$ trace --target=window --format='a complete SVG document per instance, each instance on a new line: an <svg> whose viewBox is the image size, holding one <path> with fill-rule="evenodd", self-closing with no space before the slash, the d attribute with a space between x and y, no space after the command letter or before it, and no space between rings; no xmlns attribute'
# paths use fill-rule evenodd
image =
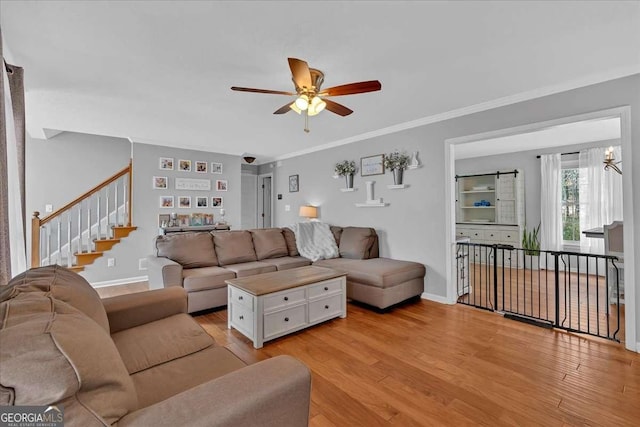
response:
<svg viewBox="0 0 640 427"><path fill-rule="evenodd" d="M579 186L579 169L574 167L563 167L562 172L562 200L561 204L562 214L563 240L567 243L578 243L580 240L580 209Z"/></svg>

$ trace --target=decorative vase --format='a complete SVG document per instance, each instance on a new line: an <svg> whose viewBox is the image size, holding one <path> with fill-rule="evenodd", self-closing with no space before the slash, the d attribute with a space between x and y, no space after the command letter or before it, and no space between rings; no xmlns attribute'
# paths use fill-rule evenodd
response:
<svg viewBox="0 0 640 427"><path fill-rule="evenodd" d="M373 181L366 181L367 204L368 203L370 203L374 201L373 198Z"/></svg>
<svg viewBox="0 0 640 427"><path fill-rule="evenodd" d="M403 181L403 169L401 168L397 168L392 170L393 174L394 182L395 185L402 185Z"/></svg>
<svg viewBox="0 0 640 427"><path fill-rule="evenodd" d="M353 184L354 176L353 174L347 174L349 175L345 175L346 183L346 188L349 189L353 188Z"/></svg>
<svg viewBox="0 0 640 427"><path fill-rule="evenodd" d="M419 165L420 167L420 162L418 158L418 151L413 151L412 154L410 162L410 166L414 168L417 168Z"/></svg>

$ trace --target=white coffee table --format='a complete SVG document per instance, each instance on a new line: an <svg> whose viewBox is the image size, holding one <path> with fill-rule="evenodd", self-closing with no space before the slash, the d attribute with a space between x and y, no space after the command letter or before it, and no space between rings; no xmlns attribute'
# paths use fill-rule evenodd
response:
<svg viewBox="0 0 640 427"><path fill-rule="evenodd" d="M309 266L299 268L227 280L228 290L228 328L234 328L252 340L255 348L261 348L265 342L337 317L346 318L346 274L324 267Z"/></svg>

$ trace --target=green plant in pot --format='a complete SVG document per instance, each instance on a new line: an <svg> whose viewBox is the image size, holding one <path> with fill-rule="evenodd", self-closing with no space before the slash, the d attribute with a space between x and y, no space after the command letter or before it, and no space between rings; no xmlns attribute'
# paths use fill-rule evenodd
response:
<svg viewBox="0 0 640 427"><path fill-rule="evenodd" d="M405 153L401 153L397 150L384 156L384 167L392 171L395 185L401 185L403 182L403 172L408 166L410 161L410 157Z"/></svg>
<svg viewBox="0 0 640 427"><path fill-rule="evenodd" d="M353 178L356 171L356 166L355 161L351 160L344 160L344 161L337 163L334 168L334 172L339 176L344 176L346 180L346 188L353 188Z"/></svg>
<svg viewBox="0 0 640 427"><path fill-rule="evenodd" d="M524 249L525 255L532 256L538 256L540 253L540 245L539 236L540 224L534 229L527 231L526 225L523 233L522 242L522 249Z"/></svg>

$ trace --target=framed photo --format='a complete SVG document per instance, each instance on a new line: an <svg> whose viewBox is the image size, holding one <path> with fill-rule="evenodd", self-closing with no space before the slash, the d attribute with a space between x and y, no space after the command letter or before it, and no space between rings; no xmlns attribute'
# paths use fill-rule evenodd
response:
<svg viewBox="0 0 640 427"><path fill-rule="evenodd" d="M163 208L173 208L174 206L174 197L172 196L161 196L160 199L160 207Z"/></svg>
<svg viewBox="0 0 640 427"><path fill-rule="evenodd" d="M177 222L176 226L190 226L190 215L186 214L178 214L177 217Z"/></svg>
<svg viewBox="0 0 640 427"><path fill-rule="evenodd" d="M175 159L171 158L160 157L159 160L159 169L164 170L173 170L174 168L174 160Z"/></svg>
<svg viewBox="0 0 640 427"><path fill-rule="evenodd" d="M180 196L178 199L178 208L191 208L191 197L189 196Z"/></svg>
<svg viewBox="0 0 640 427"><path fill-rule="evenodd" d="M158 217L158 226L161 227L165 227L169 226L170 221L170 214L159 214Z"/></svg>
<svg viewBox="0 0 640 427"><path fill-rule="evenodd" d="M204 225L214 225L214 215L212 214L204 214Z"/></svg>
<svg viewBox="0 0 640 427"><path fill-rule="evenodd" d="M191 160L181 160L183 159L179 160L179 170L185 172L191 172Z"/></svg>
<svg viewBox="0 0 640 427"><path fill-rule="evenodd" d="M227 180L216 180L216 190L219 191L227 191L228 188L228 184Z"/></svg>
<svg viewBox="0 0 640 427"><path fill-rule="evenodd" d="M195 171L198 173L207 173L208 171L208 163L205 161L196 161L195 164Z"/></svg>
<svg viewBox="0 0 640 427"><path fill-rule="evenodd" d="M289 192L298 192L299 190L299 175L295 174L297 175L293 175L289 176Z"/></svg>
<svg viewBox="0 0 640 427"><path fill-rule="evenodd" d="M195 213L191 214L191 226L203 226L204 224L204 215L206 214L200 213Z"/></svg>
<svg viewBox="0 0 640 427"><path fill-rule="evenodd" d="M208 207L208 197L196 197L196 207L200 208L204 208Z"/></svg>
<svg viewBox="0 0 640 427"><path fill-rule="evenodd" d="M360 168L361 172L361 176L367 176L384 174L384 154L380 154L361 158L361 166Z"/></svg>
<svg viewBox="0 0 640 427"><path fill-rule="evenodd" d="M216 208L223 208L223 198L221 197L212 197L211 200L211 207Z"/></svg>
<svg viewBox="0 0 640 427"><path fill-rule="evenodd" d="M222 174L223 172L223 167L222 163L211 162L211 173L216 174Z"/></svg>
<svg viewBox="0 0 640 427"><path fill-rule="evenodd" d="M153 179L153 189L167 189L168 187L168 179L169 178L165 177L154 176Z"/></svg>

